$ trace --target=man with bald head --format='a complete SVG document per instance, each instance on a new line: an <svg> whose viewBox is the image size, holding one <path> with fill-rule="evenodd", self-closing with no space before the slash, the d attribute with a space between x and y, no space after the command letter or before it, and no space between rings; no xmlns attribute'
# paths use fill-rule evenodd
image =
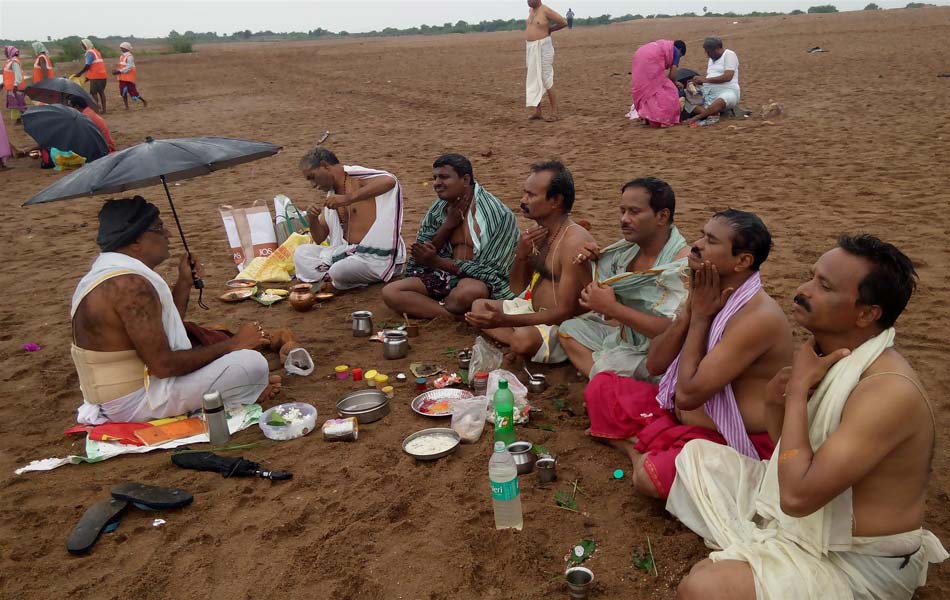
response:
<svg viewBox="0 0 950 600"><path fill-rule="evenodd" d="M735 52L729 49L724 49L722 40L717 37L708 37L704 40L703 48L709 58L707 66L707 73L705 77L697 76L692 81L698 84L702 84L703 105L694 107L691 112L695 115L683 123L688 125L707 118L717 116L724 112L736 108L740 99L739 74L739 61Z"/></svg>

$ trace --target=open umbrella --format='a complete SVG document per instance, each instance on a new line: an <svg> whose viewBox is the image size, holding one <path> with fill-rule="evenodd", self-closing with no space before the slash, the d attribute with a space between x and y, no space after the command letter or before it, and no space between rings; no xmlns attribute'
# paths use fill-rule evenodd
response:
<svg viewBox="0 0 950 600"><path fill-rule="evenodd" d="M144 143L113 153L62 178L25 202L24 206L94 195L114 194L162 183L186 253L191 256L167 183L199 176L276 154L282 147L270 143L218 137L182 138L159 140L147 137ZM198 278L192 260L192 272L195 288L199 290L199 306L206 308L200 296L205 283Z"/></svg>
<svg viewBox="0 0 950 600"><path fill-rule="evenodd" d="M62 102L62 95L64 94L81 97L85 100L86 104L98 112L99 108L97 104L89 93L82 87L76 83L66 78L59 77L45 79L28 86L24 91L27 96L36 101L51 104L57 104Z"/></svg>
<svg viewBox="0 0 950 600"><path fill-rule="evenodd" d="M88 163L108 155L108 148L106 142L98 128L89 118L73 108L58 104L30 107L22 114L24 130L42 147L54 147L60 150L73 152L86 158Z"/></svg>

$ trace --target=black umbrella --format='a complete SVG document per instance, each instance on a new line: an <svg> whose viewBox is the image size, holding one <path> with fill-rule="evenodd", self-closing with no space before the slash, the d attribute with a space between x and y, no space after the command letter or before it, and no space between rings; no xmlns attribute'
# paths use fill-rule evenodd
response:
<svg viewBox="0 0 950 600"><path fill-rule="evenodd" d="M158 140L148 137L145 142L107 156L64 177L26 201L24 206L94 195L114 194L162 183L185 250L191 256L167 183L199 176L276 154L282 147L270 143L236 139L211 137ZM195 288L199 290L199 306L206 308L201 299L201 291L204 285L191 266Z"/></svg>
<svg viewBox="0 0 950 600"><path fill-rule="evenodd" d="M59 104L29 107L22 115L24 129L41 147L54 147L60 150L71 151L86 158L87 162L91 162L109 154L106 142L98 128L92 120L75 109Z"/></svg>
<svg viewBox="0 0 950 600"><path fill-rule="evenodd" d="M699 75L697 72L688 68L678 68L676 75L676 80L684 84L693 78Z"/></svg>
<svg viewBox="0 0 950 600"><path fill-rule="evenodd" d="M62 94L81 97L86 103L90 107L98 112L99 108L97 104L89 93L82 87L76 83L66 78L60 77L55 77L42 80L27 87L24 91L27 96L36 101L51 104L63 103Z"/></svg>
<svg viewBox="0 0 950 600"><path fill-rule="evenodd" d="M224 457L210 452L196 452L184 447L183 451L172 453L171 459L174 464L180 467L202 471L220 472L224 477L244 477L255 476L267 479L278 480L287 480L292 478L292 474L285 471L268 471L260 469L260 464L243 459L243 457L231 458Z"/></svg>

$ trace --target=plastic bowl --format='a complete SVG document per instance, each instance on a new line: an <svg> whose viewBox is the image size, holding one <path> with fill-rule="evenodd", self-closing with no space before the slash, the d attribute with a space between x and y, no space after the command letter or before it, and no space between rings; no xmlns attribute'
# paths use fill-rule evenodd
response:
<svg viewBox="0 0 950 600"><path fill-rule="evenodd" d="M294 439L304 436L314 430L317 417L317 409L307 403L292 402L278 405L264 411L259 420L259 427L267 438L280 441ZM287 425L277 426L267 424L275 412L279 412L283 417L293 410L297 409L301 414L301 418Z"/></svg>

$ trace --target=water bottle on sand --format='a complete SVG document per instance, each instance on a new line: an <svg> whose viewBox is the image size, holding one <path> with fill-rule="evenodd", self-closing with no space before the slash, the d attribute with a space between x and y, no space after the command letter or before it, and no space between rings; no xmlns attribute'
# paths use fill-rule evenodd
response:
<svg viewBox="0 0 950 600"><path fill-rule="evenodd" d="M518 480L517 467L504 442L496 441L489 465L489 476L492 495L496 530L511 528L521 530L523 526L523 519Z"/></svg>

